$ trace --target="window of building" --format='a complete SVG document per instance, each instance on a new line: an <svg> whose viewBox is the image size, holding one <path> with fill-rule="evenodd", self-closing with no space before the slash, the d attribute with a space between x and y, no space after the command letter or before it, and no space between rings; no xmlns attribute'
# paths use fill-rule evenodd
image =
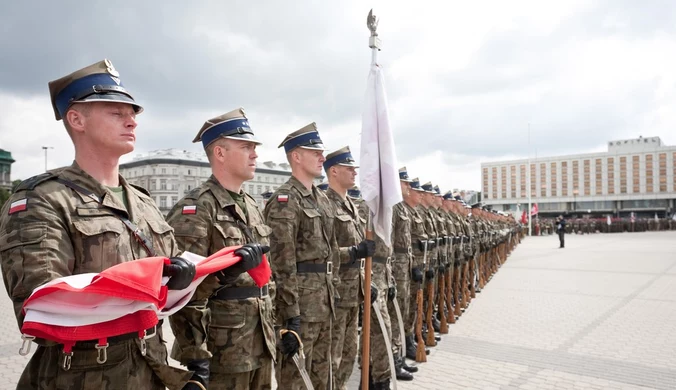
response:
<svg viewBox="0 0 676 390"><path fill-rule="evenodd" d="M482 171L483 191L484 194L488 194L489 190L488 189L489 177L488 172L488 168L483 168Z"/></svg>
<svg viewBox="0 0 676 390"><path fill-rule="evenodd" d="M646 192L648 193L652 193L654 188L653 175L653 156L652 154L648 154L645 156L646 160Z"/></svg>
<svg viewBox="0 0 676 390"><path fill-rule="evenodd" d="M536 165L534 164L530 164L530 184L531 186L530 190L531 194L530 194L532 197L537 196L536 187L537 180L536 175Z"/></svg>
<svg viewBox="0 0 676 390"><path fill-rule="evenodd" d="M153 168L152 171L153 175L156 175L156 168Z"/></svg>
<svg viewBox="0 0 676 390"><path fill-rule="evenodd" d="M253 194L254 192L254 186L251 184L249 184L248 187L248 192L249 194Z"/></svg>
<svg viewBox="0 0 676 390"><path fill-rule="evenodd" d="M189 168L187 172L189 172L186 174L191 175L191 171Z"/></svg>
<svg viewBox="0 0 676 390"><path fill-rule="evenodd" d="M595 159L595 177L596 181L595 182L595 191L596 195L601 195L603 192L603 187L602 174L603 170L602 165L602 159L598 158L599 159Z"/></svg>
<svg viewBox="0 0 676 390"><path fill-rule="evenodd" d="M507 168L503 166L502 168L501 166L501 198L504 199L507 197L507 177L506 179L507 173Z"/></svg>
<svg viewBox="0 0 676 390"><path fill-rule="evenodd" d="M522 198L526 198L527 196L527 190L526 192L527 182L526 169L525 165L520 165L519 169L520 171L520 194Z"/></svg>
<svg viewBox="0 0 676 390"><path fill-rule="evenodd" d="M497 167L493 167L491 170L492 191L491 196L494 199L498 198L497 197Z"/></svg>
<svg viewBox="0 0 676 390"><path fill-rule="evenodd" d="M156 180L154 179L150 179L150 183L151 191L157 190L156 189Z"/></svg>
<svg viewBox="0 0 676 390"><path fill-rule="evenodd" d="M262 194L262 185L257 185L256 188L256 194L258 195Z"/></svg>
<svg viewBox="0 0 676 390"><path fill-rule="evenodd" d="M271 186L267 185L265 187L265 192L266 192L270 191L270 187Z"/></svg>
<svg viewBox="0 0 676 390"><path fill-rule="evenodd" d="M608 194L615 194L615 186L614 165L614 158L610 156L607 160L608 190Z"/></svg>
<svg viewBox="0 0 676 390"><path fill-rule="evenodd" d="M550 182L551 182L550 188L551 196L556 197L557 195L557 163L553 161L550 165L550 172L551 178Z"/></svg>
<svg viewBox="0 0 676 390"><path fill-rule="evenodd" d="M167 183L166 179L161 179L160 184L160 190L166 190L167 188Z"/></svg>
<svg viewBox="0 0 676 390"><path fill-rule="evenodd" d="M162 168L161 170L161 174L166 174L166 168Z"/></svg>
<svg viewBox="0 0 676 390"><path fill-rule="evenodd" d="M667 192L667 171L666 166L667 162L666 160L667 156L666 153L660 153L659 156L659 192Z"/></svg>
<svg viewBox="0 0 676 390"><path fill-rule="evenodd" d="M620 157L620 193L622 194L626 194L627 192L627 158L625 157Z"/></svg>
<svg viewBox="0 0 676 390"><path fill-rule="evenodd" d="M546 197L547 188L546 183L546 163L541 163L540 166L540 196L542 197Z"/></svg>
<svg viewBox="0 0 676 390"><path fill-rule="evenodd" d="M191 185L187 185L187 190L190 191L191 189Z"/></svg>
<svg viewBox="0 0 676 390"><path fill-rule="evenodd" d="M568 196L568 163L567 161L563 161L562 163L561 161L561 172L562 196Z"/></svg>
<svg viewBox="0 0 676 390"><path fill-rule="evenodd" d="M175 191L178 190L178 184L176 183L172 183L171 185L171 189Z"/></svg>
<svg viewBox="0 0 676 390"><path fill-rule="evenodd" d="M511 167L510 165L510 197L512 198L516 198L516 166L512 165Z"/></svg>
<svg viewBox="0 0 676 390"><path fill-rule="evenodd" d="M173 168L172 170L172 174L175 175L178 173L177 170L177 168Z"/></svg>
<svg viewBox="0 0 676 390"><path fill-rule="evenodd" d="M172 196L171 201L171 207L173 207L178 201L178 197L176 196Z"/></svg>
<svg viewBox="0 0 676 390"><path fill-rule="evenodd" d="M585 160L583 161L584 169L584 195L589 196L590 194L590 160Z"/></svg>
<svg viewBox="0 0 676 390"><path fill-rule="evenodd" d="M167 207L167 197L165 196L161 196L160 199L160 208L162 209L166 209Z"/></svg>
<svg viewBox="0 0 676 390"><path fill-rule="evenodd" d="M578 193L579 195L579 183L580 185L579 176L579 161L573 161L573 193Z"/></svg>

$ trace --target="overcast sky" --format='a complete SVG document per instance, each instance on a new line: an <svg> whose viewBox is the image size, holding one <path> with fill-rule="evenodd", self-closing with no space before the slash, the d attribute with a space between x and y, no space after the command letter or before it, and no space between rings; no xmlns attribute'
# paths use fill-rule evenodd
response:
<svg viewBox="0 0 676 390"><path fill-rule="evenodd" d="M366 16L371 6L380 20L378 31L384 45L378 59L384 70L399 163L408 167L411 175L440 184L442 188L480 189L480 162L517 158L601 151L611 139L659 136L668 144L676 144L676 2L669 0L439 2L348 1L332 2L304 1L269 1L246 2L202 1L190 2L152 1L132 2L90 1L4 2L0 16L0 147L13 153L12 179L25 178L44 171L43 145L54 146L49 152L49 169L71 163L74 151L61 123L54 120L46 83L104 58L111 59L126 86L146 109L138 118L136 152L122 158L126 162L138 153L169 147L200 151L202 145L190 143L206 119L243 106L258 137L265 142L259 153L259 161L284 161L283 151L276 147L286 134L315 120L329 152L348 144L358 157L361 113L370 60ZM529 122L531 126L531 147L527 148Z"/></svg>

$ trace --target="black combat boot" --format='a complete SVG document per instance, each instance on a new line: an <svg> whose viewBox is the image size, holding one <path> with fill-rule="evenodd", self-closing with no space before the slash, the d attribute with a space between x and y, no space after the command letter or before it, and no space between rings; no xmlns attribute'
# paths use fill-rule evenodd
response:
<svg viewBox="0 0 676 390"><path fill-rule="evenodd" d="M395 365L395 371L396 379L399 380L405 381L409 381L413 380L413 375L407 371L403 370L403 359L399 358L397 358L394 363Z"/></svg>
<svg viewBox="0 0 676 390"><path fill-rule="evenodd" d="M413 334L409 336L406 336L406 358L416 361L417 344L415 341ZM425 348L426 355L430 355L430 350L427 348Z"/></svg>
<svg viewBox="0 0 676 390"><path fill-rule="evenodd" d="M375 383L374 387L374 390L390 390L390 379L387 379L381 382Z"/></svg>
<svg viewBox="0 0 676 390"><path fill-rule="evenodd" d="M403 369L411 373L419 372L418 371L418 367L416 366L411 366L407 365L406 361L407 360L403 357L400 358L402 365L402 369Z"/></svg>
<svg viewBox="0 0 676 390"><path fill-rule="evenodd" d="M440 331L440 321L438 320L436 315L435 314L432 318L432 321L434 332L439 333Z"/></svg>

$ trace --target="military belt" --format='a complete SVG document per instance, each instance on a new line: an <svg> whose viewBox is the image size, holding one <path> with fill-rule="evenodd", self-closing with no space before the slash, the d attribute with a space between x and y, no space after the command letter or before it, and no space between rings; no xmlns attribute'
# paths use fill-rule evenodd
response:
<svg viewBox="0 0 676 390"><path fill-rule="evenodd" d="M381 264L389 264L391 260L391 257L384 257L376 256L372 258L373 262Z"/></svg>
<svg viewBox="0 0 676 390"><path fill-rule="evenodd" d="M354 269L352 268L364 269L365 265L365 259L361 258L363 259L358 259L352 262L342 263L341 264L341 269Z"/></svg>
<svg viewBox="0 0 676 390"><path fill-rule="evenodd" d="M410 247L404 248L400 248L394 247L393 250L395 254L411 254L412 252L412 248Z"/></svg>
<svg viewBox="0 0 676 390"><path fill-rule="evenodd" d="M225 288L221 289L213 295L211 299L222 300L236 300L252 298L263 298L269 295L268 289L268 285L266 285L261 288L255 287L239 287Z"/></svg>
<svg viewBox="0 0 676 390"><path fill-rule="evenodd" d="M110 344L115 344L130 340L139 338L139 332L133 332L107 338L107 342ZM79 341L75 343L74 349L83 349L94 348L99 342L99 340L88 340L84 341ZM164 320L159 320L157 325L147 329L145 332L146 338L151 338L157 334L158 329L161 329Z"/></svg>
<svg viewBox="0 0 676 390"><path fill-rule="evenodd" d="M333 264L330 260L329 262L318 264L306 262L301 263L297 263L297 273L321 273L332 274L333 268Z"/></svg>

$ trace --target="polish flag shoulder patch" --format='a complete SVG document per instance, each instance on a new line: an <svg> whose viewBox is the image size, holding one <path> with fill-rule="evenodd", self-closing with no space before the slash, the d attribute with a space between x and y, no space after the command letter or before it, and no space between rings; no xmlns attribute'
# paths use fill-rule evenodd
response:
<svg viewBox="0 0 676 390"><path fill-rule="evenodd" d="M288 202L289 198L289 195L278 195L277 197L277 201L283 203Z"/></svg>
<svg viewBox="0 0 676 390"><path fill-rule="evenodd" d="M182 210L182 214L185 215L197 214L196 213L197 206L196 205L192 205L190 206L183 206Z"/></svg>
<svg viewBox="0 0 676 390"><path fill-rule="evenodd" d="M27 208L27 198L22 198L24 199L21 199L11 203L10 206L8 214L10 215L18 212L25 211Z"/></svg>

